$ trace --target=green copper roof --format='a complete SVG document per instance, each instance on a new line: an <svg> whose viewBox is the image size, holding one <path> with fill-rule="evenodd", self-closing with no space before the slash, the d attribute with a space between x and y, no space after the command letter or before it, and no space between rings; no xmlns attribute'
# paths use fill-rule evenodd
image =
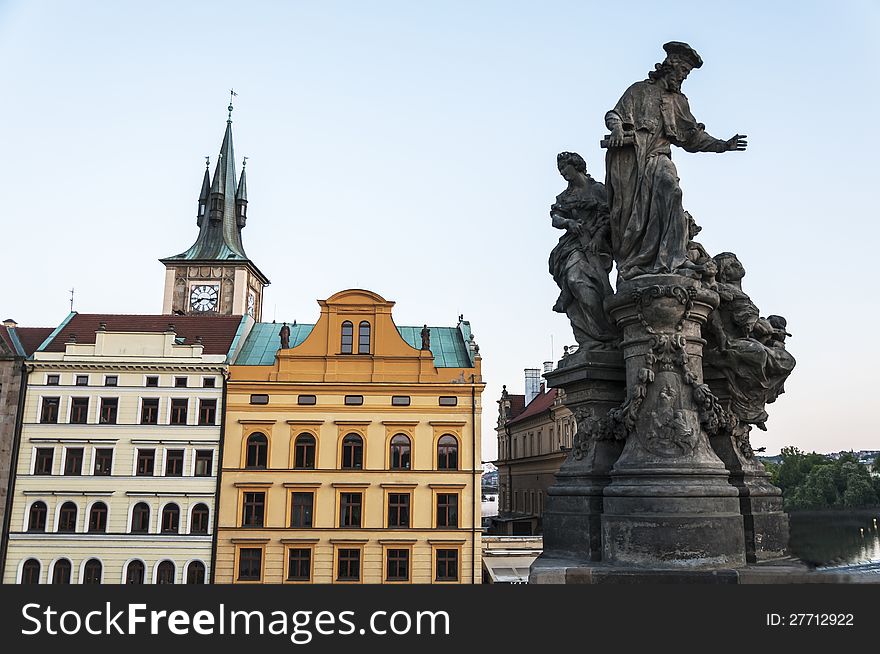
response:
<svg viewBox="0 0 880 654"><path fill-rule="evenodd" d="M275 355L280 346L279 332L283 323L256 323L250 333L235 362L236 365L274 365ZM434 357L434 365L439 368L450 367L470 368L474 365L470 357L461 330L457 327L428 327L431 331L431 350ZM421 327L399 326L398 331L403 339L411 346L417 349L421 347ZM290 346L295 347L304 341L315 325L291 325Z"/></svg>

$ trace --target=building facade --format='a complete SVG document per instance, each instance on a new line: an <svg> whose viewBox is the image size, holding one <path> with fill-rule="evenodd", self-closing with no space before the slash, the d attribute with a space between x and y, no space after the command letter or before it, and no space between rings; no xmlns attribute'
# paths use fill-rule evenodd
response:
<svg viewBox="0 0 880 654"><path fill-rule="evenodd" d="M210 580L225 371L249 319L238 316L223 317L106 315L71 313L27 361L29 372L23 413L3 583L205 583Z"/></svg>
<svg viewBox="0 0 880 654"><path fill-rule="evenodd" d="M346 290L320 303L320 317L314 325L291 325L283 347L278 323L256 323L230 371L227 423L221 481L216 576L220 583L481 583L480 542L480 436L481 360L468 323L460 319L456 327L396 327L391 314L393 303L365 290Z"/></svg>

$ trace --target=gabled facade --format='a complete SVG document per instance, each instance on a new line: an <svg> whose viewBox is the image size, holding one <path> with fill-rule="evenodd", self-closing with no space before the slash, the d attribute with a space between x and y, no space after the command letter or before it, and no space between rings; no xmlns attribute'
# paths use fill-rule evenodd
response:
<svg viewBox="0 0 880 654"><path fill-rule="evenodd" d="M26 362L29 372L23 413L3 583L205 583L210 580L225 372L250 320L237 316L219 317L106 315L71 313Z"/></svg>
<svg viewBox="0 0 880 654"><path fill-rule="evenodd" d="M320 317L314 325L256 323L229 373L227 425L220 496L216 581L225 583L480 583L480 436L481 360L466 320L453 327L396 327L392 317L392 304L373 292L354 289L341 292L320 303ZM288 327L287 347L282 347L281 331Z"/></svg>

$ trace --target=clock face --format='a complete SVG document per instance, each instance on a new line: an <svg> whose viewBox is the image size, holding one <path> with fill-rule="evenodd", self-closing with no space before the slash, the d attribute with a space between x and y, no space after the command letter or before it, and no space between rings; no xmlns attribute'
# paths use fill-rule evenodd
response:
<svg viewBox="0 0 880 654"><path fill-rule="evenodd" d="M216 311L217 307L219 291L219 286L215 285L199 285L191 287L190 306L192 311L203 312Z"/></svg>
<svg viewBox="0 0 880 654"><path fill-rule="evenodd" d="M249 290L247 298L247 313L253 318L255 314L255 310L256 296L253 290Z"/></svg>

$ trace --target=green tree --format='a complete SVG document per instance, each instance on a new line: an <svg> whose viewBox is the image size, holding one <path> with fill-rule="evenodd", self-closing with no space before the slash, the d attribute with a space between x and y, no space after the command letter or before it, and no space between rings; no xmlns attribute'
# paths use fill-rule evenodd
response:
<svg viewBox="0 0 880 654"><path fill-rule="evenodd" d="M846 489L843 495L843 505L850 508L859 508L878 504L878 497L872 484L870 479L858 474L849 476Z"/></svg>

